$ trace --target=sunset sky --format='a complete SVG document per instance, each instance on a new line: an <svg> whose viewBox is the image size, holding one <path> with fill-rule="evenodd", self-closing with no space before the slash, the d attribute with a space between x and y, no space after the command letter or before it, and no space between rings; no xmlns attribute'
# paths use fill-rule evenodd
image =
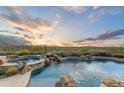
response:
<svg viewBox="0 0 124 93"><path fill-rule="evenodd" d="M124 7L107 7L91 6L87 7L81 6L68 6L56 7L36 6L28 7L30 6L24 7L2 7L1 5L0 10L0 45L45 45L45 44L49 46L100 46L98 47L107 46L111 46L115 47L120 46L124 46Z"/></svg>

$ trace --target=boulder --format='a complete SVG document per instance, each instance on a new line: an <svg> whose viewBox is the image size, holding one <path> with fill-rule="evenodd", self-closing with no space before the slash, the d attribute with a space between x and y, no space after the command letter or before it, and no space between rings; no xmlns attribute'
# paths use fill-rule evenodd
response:
<svg viewBox="0 0 124 93"><path fill-rule="evenodd" d="M80 58L85 60L90 59L93 57L89 55L83 55L81 56L80 57Z"/></svg>
<svg viewBox="0 0 124 93"><path fill-rule="evenodd" d="M17 66L19 70L22 70L24 63L23 65L23 61L19 61Z"/></svg>
<svg viewBox="0 0 124 93"><path fill-rule="evenodd" d="M83 59L86 57L83 55L81 55L80 58Z"/></svg>
<svg viewBox="0 0 124 93"><path fill-rule="evenodd" d="M1 58L0 61L0 65L4 64L4 62Z"/></svg>
<svg viewBox="0 0 124 93"><path fill-rule="evenodd" d="M101 85L102 88L103 86L106 87L124 87L124 81L122 81L112 77L105 77L107 78L103 78Z"/></svg>
<svg viewBox="0 0 124 93"><path fill-rule="evenodd" d="M48 57L49 61L50 62L55 62L60 61L60 57L54 54L50 53L49 52L46 56L47 59Z"/></svg>
<svg viewBox="0 0 124 93"><path fill-rule="evenodd" d="M65 75L59 79L56 83L55 86L58 87L76 87L76 83L74 79L69 75Z"/></svg>
<svg viewBox="0 0 124 93"><path fill-rule="evenodd" d="M47 57L44 62L44 65L48 65L49 63L49 59Z"/></svg>
<svg viewBox="0 0 124 93"><path fill-rule="evenodd" d="M20 62L18 64L18 68L23 75L25 73L28 72L29 68L27 62L25 61Z"/></svg>

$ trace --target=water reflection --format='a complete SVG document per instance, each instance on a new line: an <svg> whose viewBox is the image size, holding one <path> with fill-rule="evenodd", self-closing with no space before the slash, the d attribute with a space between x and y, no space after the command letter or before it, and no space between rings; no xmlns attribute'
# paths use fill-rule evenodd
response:
<svg viewBox="0 0 124 93"><path fill-rule="evenodd" d="M39 69L39 70L34 71L32 74L31 81L30 81L28 86L45 87L49 87L54 86L57 79L62 76L66 74L68 74L72 76L75 80L78 85L78 86L83 87L94 87L99 86L100 83L102 78L106 76L113 76L118 78L124 80L124 73L123 75L124 68L124 64L120 64L120 63L109 60L89 60L87 61L81 60L78 58L68 58L59 63L50 64L50 65Z"/></svg>

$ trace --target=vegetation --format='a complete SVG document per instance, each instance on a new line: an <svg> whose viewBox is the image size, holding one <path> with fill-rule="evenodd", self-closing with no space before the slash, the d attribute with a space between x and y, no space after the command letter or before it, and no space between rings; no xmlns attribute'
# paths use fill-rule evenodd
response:
<svg viewBox="0 0 124 93"><path fill-rule="evenodd" d="M68 55L73 56L78 54L79 55L83 54L87 55L92 54L90 55L101 56L107 56L120 58L124 58L124 48L122 47L65 47L49 46L50 47L46 46L0 46L0 54L9 55L18 55L18 56L22 55L37 54L43 54L49 52L51 52L60 56L61 57L67 56Z"/></svg>
<svg viewBox="0 0 124 93"><path fill-rule="evenodd" d="M6 75L9 76L17 74L18 70L16 67L10 67L12 68L8 68L6 72Z"/></svg>
<svg viewBox="0 0 124 93"><path fill-rule="evenodd" d="M27 49L21 49L15 53L20 56L25 55L29 55L30 53L31 52Z"/></svg>
<svg viewBox="0 0 124 93"><path fill-rule="evenodd" d="M111 56L119 58L124 58L124 54L120 53L116 53Z"/></svg>
<svg viewBox="0 0 124 93"><path fill-rule="evenodd" d="M5 70L0 70L0 76L7 74L5 72Z"/></svg>

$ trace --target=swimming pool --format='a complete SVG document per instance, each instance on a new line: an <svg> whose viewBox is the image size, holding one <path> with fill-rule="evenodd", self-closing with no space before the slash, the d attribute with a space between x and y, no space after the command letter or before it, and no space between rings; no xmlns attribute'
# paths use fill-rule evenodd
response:
<svg viewBox="0 0 124 93"><path fill-rule="evenodd" d="M124 80L124 72L123 74L124 68L124 64L116 61L108 60L80 60L79 58L75 57L69 57L58 63L54 63L47 66L41 68L32 72L31 78L28 85L30 87L53 87L55 86L55 82L62 76L66 74L68 74L73 77L79 87L98 87L100 85L102 78L108 76L112 76L122 80Z"/></svg>
<svg viewBox="0 0 124 93"><path fill-rule="evenodd" d="M39 61L41 57L39 56L41 55L28 55L26 56L21 56L15 59L8 61L11 63L17 63L21 61L26 61L28 63L34 63L35 61Z"/></svg>

